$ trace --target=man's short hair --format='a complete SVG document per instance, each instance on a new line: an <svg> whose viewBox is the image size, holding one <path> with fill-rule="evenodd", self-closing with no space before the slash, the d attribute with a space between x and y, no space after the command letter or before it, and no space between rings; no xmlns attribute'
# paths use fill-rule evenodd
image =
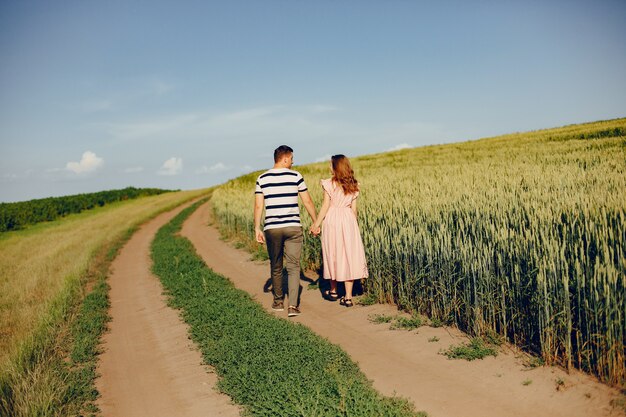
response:
<svg viewBox="0 0 626 417"><path fill-rule="evenodd" d="M282 145L275 149L274 154L274 161L275 163L280 161L285 155L293 153L293 149L290 147L286 145Z"/></svg>

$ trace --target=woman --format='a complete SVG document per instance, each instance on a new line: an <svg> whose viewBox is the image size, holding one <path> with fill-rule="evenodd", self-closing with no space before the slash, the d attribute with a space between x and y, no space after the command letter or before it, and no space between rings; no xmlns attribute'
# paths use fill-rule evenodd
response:
<svg viewBox="0 0 626 417"><path fill-rule="evenodd" d="M326 299L333 300L338 299L337 288L337 282L344 282L346 293L340 300L340 304L349 307L353 306L352 293L354 280L368 277L368 273L363 244L357 221L357 198L359 194L359 187L348 159L345 155L334 155L331 159L331 165L332 177L321 181L324 192L323 204L317 219L310 229L311 233L318 235L321 231L320 225L323 225L322 239L323 271L323 278L330 280L330 289L324 293Z"/></svg>

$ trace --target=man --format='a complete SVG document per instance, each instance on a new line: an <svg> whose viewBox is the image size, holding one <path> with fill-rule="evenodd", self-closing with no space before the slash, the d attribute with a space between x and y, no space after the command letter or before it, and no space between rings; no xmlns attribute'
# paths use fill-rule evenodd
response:
<svg viewBox="0 0 626 417"><path fill-rule="evenodd" d="M273 168L260 175L256 181L254 216L256 241L260 243L266 243L270 261L273 292L274 300L271 308L276 311L284 311L284 300L282 280L283 260L283 254L287 264L289 309L288 307L288 317L300 315L298 300L300 281L300 258L303 240L303 235L298 202L299 194L305 207L312 220L316 221L316 213L314 204L309 194L302 175L298 172L291 169L293 162L293 149L283 144L274 151L274 164ZM263 209L265 207L265 221L263 231L261 229L261 220Z"/></svg>

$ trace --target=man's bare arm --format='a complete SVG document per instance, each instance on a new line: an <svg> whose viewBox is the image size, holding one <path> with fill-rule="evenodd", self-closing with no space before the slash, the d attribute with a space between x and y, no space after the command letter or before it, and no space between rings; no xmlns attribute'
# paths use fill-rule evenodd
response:
<svg viewBox="0 0 626 417"><path fill-rule="evenodd" d="M254 216L255 234L256 241L260 243L265 243L265 237L263 232L261 229L261 219L264 206L264 194L255 194Z"/></svg>
<svg viewBox="0 0 626 417"><path fill-rule="evenodd" d="M304 206L311 218L313 222L315 222L317 217L314 203L307 190L302 192L300 192L300 196L304 205Z"/></svg>

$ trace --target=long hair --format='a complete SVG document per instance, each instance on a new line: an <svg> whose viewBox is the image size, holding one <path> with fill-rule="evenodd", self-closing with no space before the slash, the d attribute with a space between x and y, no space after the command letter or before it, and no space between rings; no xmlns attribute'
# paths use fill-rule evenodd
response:
<svg viewBox="0 0 626 417"><path fill-rule="evenodd" d="M344 194L351 194L359 191L359 187L349 160L345 155L339 154L331 157L331 160L333 172L332 180L342 187Z"/></svg>

